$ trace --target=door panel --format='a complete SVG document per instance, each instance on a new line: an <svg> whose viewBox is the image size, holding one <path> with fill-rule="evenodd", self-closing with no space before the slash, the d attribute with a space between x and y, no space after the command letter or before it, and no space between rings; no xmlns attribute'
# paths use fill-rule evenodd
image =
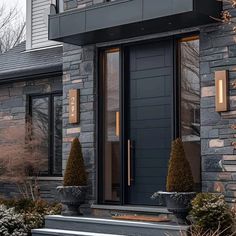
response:
<svg viewBox="0 0 236 236"><path fill-rule="evenodd" d="M173 110L173 101L173 50L172 41L162 41L157 43L132 46L129 50L129 98L128 109L129 113L128 124L128 138L132 141L133 145L131 161L132 174L133 180L127 191L127 203L132 204L153 205L157 204L149 198L156 191L165 189L168 163L172 136Z"/></svg>

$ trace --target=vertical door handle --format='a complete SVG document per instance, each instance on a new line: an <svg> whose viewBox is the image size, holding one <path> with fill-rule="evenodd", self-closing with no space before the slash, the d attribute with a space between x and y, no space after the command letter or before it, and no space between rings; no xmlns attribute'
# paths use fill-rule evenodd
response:
<svg viewBox="0 0 236 236"><path fill-rule="evenodd" d="M116 129L115 127L116 131L115 132L117 137L121 136L120 135L120 113L118 110L116 113Z"/></svg>

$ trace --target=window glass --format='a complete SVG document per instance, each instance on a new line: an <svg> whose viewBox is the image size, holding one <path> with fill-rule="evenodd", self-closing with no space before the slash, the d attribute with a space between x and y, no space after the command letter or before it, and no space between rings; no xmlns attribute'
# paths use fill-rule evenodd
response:
<svg viewBox="0 0 236 236"><path fill-rule="evenodd" d="M49 157L49 112L48 114L49 108L49 99L48 97L44 97L42 98L33 98L32 101L32 131L34 139L40 140L37 144L41 154L42 162L40 160L41 169L40 173L48 173Z"/></svg>
<svg viewBox="0 0 236 236"><path fill-rule="evenodd" d="M104 81L104 109L103 113L104 131L104 192L104 197L105 201L120 201L120 132L120 69L120 53L118 49L116 50L110 50L105 52Z"/></svg>
<svg viewBox="0 0 236 236"><path fill-rule="evenodd" d="M54 121L53 123L54 127L53 152L53 158L54 156L53 163L54 163L53 168L53 173L56 174L61 174L62 172L62 97L60 96L55 96L54 99Z"/></svg>
<svg viewBox="0 0 236 236"><path fill-rule="evenodd" d="M200 162L201 164L200 157L201 155L200 150L200 86L199 63L199 39L195 38L188 38L182 40L180 44L181 66L181 133L184 144L186 155L189 160L191 166L195 181L196 187L200 185Z"/></svg>
<svg viewBox="0 0 236 236"><path fill-rule="evenodd" d="M33 138L38 142L34 145L37 145L37 150L39 150L41 159L40 164L40 174L45 175L62 175L62 96L58 95L46 95L44 96L31 96L31 106L30 110L31 112L32 132Z"/></svg>

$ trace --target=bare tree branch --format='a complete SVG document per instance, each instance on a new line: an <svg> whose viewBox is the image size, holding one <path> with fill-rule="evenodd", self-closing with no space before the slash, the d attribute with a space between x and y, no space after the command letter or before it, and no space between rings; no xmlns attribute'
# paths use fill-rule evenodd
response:
<svg viewBox="0 0 236 236"><path fill-rule="evenodd" d="M26 27L25 20L21 13L18 9L16 5L8 10L5 4L0 4L0 53L3 53L14 47L24 40L25 40L25 29Z"/></svg>

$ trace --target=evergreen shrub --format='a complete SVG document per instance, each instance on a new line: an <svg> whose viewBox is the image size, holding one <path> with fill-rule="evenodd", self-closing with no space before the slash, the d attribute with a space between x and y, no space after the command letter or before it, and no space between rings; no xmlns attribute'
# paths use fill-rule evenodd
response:
<svg viewBox="0 0 236 236"><path fill-rule="evenodd" d="M192 174L190 165L187 159L186 158L184 149L182 141L179 137L178 139L174 140L172 143L171 153L169 163L167 181L166 190L169 192L192 192L194 188L194 182Z"/></svg>
<svg viewBox="0 0 236 236"><path fill-rule="evenodd" d="M209 232L209 233L217 231L222 232L221 236L230 235L233 223L233 214L231 210L225 200L223 194L205 193L199 193L192 202L192 209L190 213L190 217L193 223L195 228L204 232Z"/></svg>
<svg viewBox="0 0 236 236"><path fill-rule="evenodd" d="M75 138L72 143L70 152L66 168L64 178L64 186L86 186L87 184L87 174L85 168L82 152L81 146L80 142L78 138Z"/></svg>

